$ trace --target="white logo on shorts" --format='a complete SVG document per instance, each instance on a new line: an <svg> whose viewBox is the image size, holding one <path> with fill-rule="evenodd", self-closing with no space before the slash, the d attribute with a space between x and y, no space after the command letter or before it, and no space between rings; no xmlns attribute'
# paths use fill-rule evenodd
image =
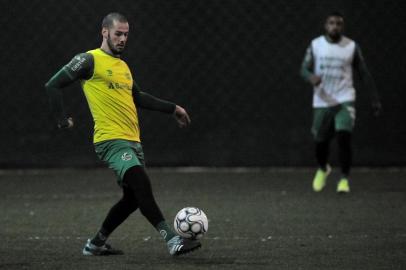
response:
<svg viewBox="0 0 406 270"><path fill-rule="evenodd" d="M347 106L347 109L349 113L352 120L354 121L356 116L356 112L354 107L352 106Z"/></svg>
<svg viewBox="0 0 406 270"><path fill-rule="evenodd" d="M121 159L124 161L128 161L132 159L132 155L126 152L121 156Z"/></svg>

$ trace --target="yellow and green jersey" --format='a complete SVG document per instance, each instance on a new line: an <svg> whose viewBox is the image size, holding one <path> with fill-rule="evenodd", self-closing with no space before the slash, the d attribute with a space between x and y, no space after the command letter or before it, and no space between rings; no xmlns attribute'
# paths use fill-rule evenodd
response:
<svg viewBox="0 0 406 270"><path fill-rule="evenodd" d="M137 108L140 108L167 113L174 113L176 105L175 104L155 97L147 93L141 91L134 81L130 71L126 63L118 57L114 57L108 54L101 49L96 49L85 53L78 54L66 65L53 76L46 84L46 89L49 96L52 111L60 127L67 127L68 123L67 118L68 115L64 109L61 89L66 86L76 81L80 81L87 100L92 115L94 120L94 143L111 140L119 139L140 142L140 132L137 112Z"/></svg>
<svg viewBox="0 0 406 270"><path fill-rule="evenodd" d="M133 81L131 73L126 63L119 58L114 57L106 53L100 49L96 49L87 52L93 56L94 65L92 77L87 80L83 80L81 84L94 120L94 143L115 139L122 139L140 142L140 131L138 121L138 117L132 93Z"/></svg>

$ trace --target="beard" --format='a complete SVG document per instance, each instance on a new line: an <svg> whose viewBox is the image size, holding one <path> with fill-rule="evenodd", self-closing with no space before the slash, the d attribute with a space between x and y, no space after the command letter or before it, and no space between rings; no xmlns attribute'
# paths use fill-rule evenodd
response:
<svg viewBox="0 0 406 270"><path fill-rule="evenodd" d="M334 32L332 33L328 33L328 36L334 41L339 41L341 39L342 35L342 33L338 32Z"/></svg>
<svg viewBox="0 0 406 270"><path fill-rule="evenodd" d="M108 34L107 43L108 46L111 52L115 55L121 55L123 53L124 47L124 46L120 48L115 47L112 41L111 42L110 34Z"/></svg>

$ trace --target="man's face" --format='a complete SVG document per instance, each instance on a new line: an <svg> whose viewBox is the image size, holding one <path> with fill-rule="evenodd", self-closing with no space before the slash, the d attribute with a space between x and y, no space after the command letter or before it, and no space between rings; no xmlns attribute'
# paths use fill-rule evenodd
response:
<svg viewBox="0 0 406 270"><path fill-rule="evenodd" d="M327 18L325 25L325 29L326 33L330 38L334 40L338 40L341 38L343 31L344 25L344 21L342 17L336 16L331 16Z"/></svg>
<svg viewBox="0 0 406 270"><path fill-rule="evenodd" d="M107 43L112 53L116 55L120 55L124 50L128 38L129 30L129 26L128 22L124 23L118 21L114 21L113 26L109 29L105 28L104 27L102 32L103 36L107 41Z"/></svg>

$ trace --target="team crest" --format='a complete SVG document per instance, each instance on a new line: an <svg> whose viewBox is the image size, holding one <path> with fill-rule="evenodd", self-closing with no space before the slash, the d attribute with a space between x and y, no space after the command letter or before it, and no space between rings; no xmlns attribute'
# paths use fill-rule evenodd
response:
<svg viewBox="0 0 406 270"><path fill-rule="evenodd" d="M121 156L121 159L124 161L128 161L132 159L132 155L126 152Z"/></svg>

